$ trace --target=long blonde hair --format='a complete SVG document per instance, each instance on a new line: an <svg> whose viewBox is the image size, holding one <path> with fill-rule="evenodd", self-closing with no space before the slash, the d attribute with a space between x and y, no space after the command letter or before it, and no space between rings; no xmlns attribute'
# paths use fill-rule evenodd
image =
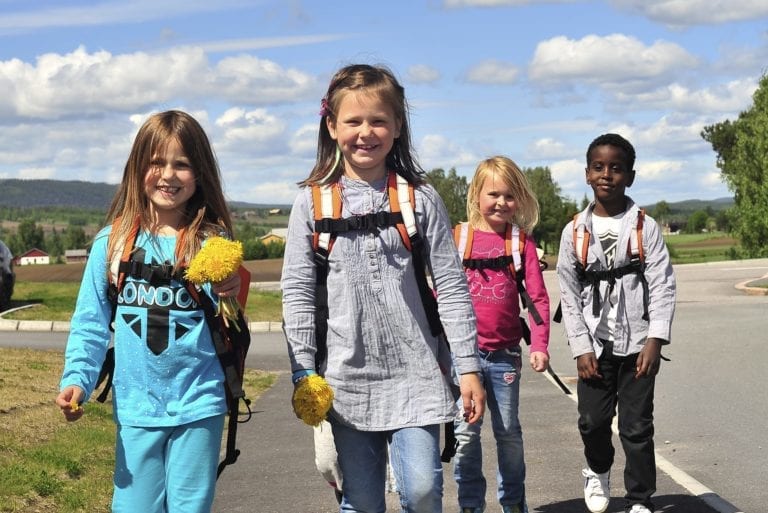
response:
<svg viewBox="0 0 768 513"><path fill-rule="evenodd" d="M113 224L113 233L107 249L108 259L112 259L120 249L121 241L125 241L134 224L138 220L140 228L152 231L152 221L150 215L149 200L145 193L144 180L153 156L163 151L170 141L178 141L187 157L195 174L195 192L185 205L182 226L185 230L180 258L176 263L176 268L189 261L199 250L204 239L211 234L233 236L231 216L223 193L221 174L210 141L199 123L190 115L181 111L172 110L155 114L149 117L138 131L124 169L123 177L106 216L106 224Z"/></svg>
<svg viewBox="0 0 768 513"><path fill-rule="evenodd" d="M539 204L524 173L520 169L515 162L505 156L495 156L484 160L479 163L468 189L467 200L467 217L471 227L476 228L483 225L483 218L479 206L479 196L486 179L500 178L514 195L515 205L514 223L530 234L539 221Z"/></svg>

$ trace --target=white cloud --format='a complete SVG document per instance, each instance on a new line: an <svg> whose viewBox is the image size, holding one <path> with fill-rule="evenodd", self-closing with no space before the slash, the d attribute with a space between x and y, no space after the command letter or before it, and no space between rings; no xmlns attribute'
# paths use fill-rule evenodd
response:
<svg viewBox="0 0 768 513"><path fill-rule="evenodd" d="M750 105L759 79L754 77L738 79L697 90L693 90L678 83L673 83L643 92L636 92L628 95L619 90L614 92L614 97L617 101L630 105L634 108L669 110L680 112L692 112L704 114L721 113L737 113Z"/></svg>
<svg viewBox="0 0 768 513"><path fill-rule="evenodd" d="M52 167L43 167L39 168L21 168L18 173L17 177L21 179L50 179L54 177L56 173L56 168Z"/></svg>
<svg viewBox="0 0 768 513"><path fill-rule="evenodd" d="M409 81L416 83L432 83L438 81L440 78L440 72L436 68L426 65L421 64L417 65L411 66L406 70L406 76Z"/></svg>
<svg viewBox="0 0 768 513"><path fill-rule="evenodd" d="M456 167L461 167L470 166L473 170L480 158L480 157L470 151L463 148L458 144L451 141L443 135L431 134L423 137L418 146L418 154L419 160L424 169L429 170L436 168L441 168L445 170Z"/></svg>
<svg viewBox="0 0 768 513"><path fill-rule="evenodd" d="M669 181L676 181L680 180L680 173L684 168L685 162L681 161L663 160L658 160L654 161L644 161L635 165L638 182Z"/></svg>
<svg viewBox="0 0 768 513"><path fill-rule="evenodd" d="M660 41L647 45L634 37L621 34L613 34L606 36L588 35L579 40L570 39L564 36L559 36L539 43L529 66L528 76L534 81L545 84L554 84L565 81L601 87L613 88L619 85L623 87L662 82L666 77L678 75L682 69L696 67L697 59L684 49L675 43Z"/></svg>
<svg viewBox="0 0 768 513"><path fill-rule="evenodd" d="M536 160L546 160L563 158L567 152L566 145L562 142L549 137L545 137L533 141L526 150L531 157Z"/></svg>
<svg viewBox="0 0 768 513"><path fill-rule="evenodd" d="M284 152L284 146L282 142L285 138L286 125L284 121L269 113L264 109L256 109L248 112L241 108L230 108L215 121L215 125L222 131L216 145L217 151L230 151L234 149L271 153Z"/></svg>
<svg viewBox="0 0 768 513"><path fill-rule="evenodd" d="M315 159L317 151L318 125L311 125L307 124L299 128L291 137L290 151L292 155L299 156L304 158Z"/></svg>
<svg viewBox="0 0 768 513"><path fill-rule="evenodd" d="M481 62L469 69L466 74L466 79L470 82L484 84L512 84L518 79L519 71L514 65L496 60L490 59Z"/></svg>
<svg viewBox="0 0 768 513"><path fill-rule="evenodd" d="M286 69L273 62L246 55L226 58L212 65L203 51L195 47L179 47L155 54L140 52L118 55L103 51L90 53L82 46L72 52L67 54L48 53L39 57L34 65L15 59L0 62L0 84L6 85L11 93L0 97L0 112L9 113L22 118L41 118L54 119L69 115L78 116L101 115L107 112L133 112L180 99L203 101L221 100L254 105L295 101L310 96L317 82L309 75L294 69Z"/></svg>
<svg viewBox="0 0 768 513"><path fill-rule="evenodd" d="M683 27L706 24L719 24L729 22L748 20L753 20L768 16L768 4L763 0L609 0L609 2L618 8L638 13L654 21L675 27Z"/></svg>

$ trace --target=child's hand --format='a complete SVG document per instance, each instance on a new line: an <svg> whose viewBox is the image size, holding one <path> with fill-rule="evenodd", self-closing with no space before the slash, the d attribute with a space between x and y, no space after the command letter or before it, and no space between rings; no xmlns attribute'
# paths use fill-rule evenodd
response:
<svg viewBox="0 0 768 513"><path fill-rule="evenodd" d="M485 391L477 373L469 373L460 375L460 388L463 406L463 416L465 421L471 424L476 422L481 419L484 413L485 405Z"/></svg>
<svg viewBox="0 0 768 513"><path fill-rule="evenodd" d="M588 352L577 357L577 367L578 375L582 380L599 379L603 379L603 376L599 372L598 362L594 352Z"/></svg>
<svg viewBox="0 0 768 513"><path fill-rule="evenodd" d="M83 409L81 405L84 399L84 391L80 388L76 386L68 386L61 391L56 398L55 402L61 409L67 421L75 421L82 417L83 413Z"/></svg>
<svg viewBox="0 0 768 513"><path fill-rule="evenodd" d="M241 280L239 274L236 272L223 280L212 285L213 292L220 297L229 297L236 298L240 290L241 284Z"/></svg>
<svg viewBox="0 0 768 513"><path fill-rule="evenodd" d="M532 352L530 355L530 364L533 369L537 372L542 372L546 371L549 365L549 357L546 353L540 352Z"/></svg>
<svg viewBox="0 0 768 513"><path fill-rule="evenodd" d="M644 346L638 355L636 362L636 372L635 377L636 379L644 376L655 376L658 372L660 368L660 364L661 342L655 338L647 338Z"/></svg>

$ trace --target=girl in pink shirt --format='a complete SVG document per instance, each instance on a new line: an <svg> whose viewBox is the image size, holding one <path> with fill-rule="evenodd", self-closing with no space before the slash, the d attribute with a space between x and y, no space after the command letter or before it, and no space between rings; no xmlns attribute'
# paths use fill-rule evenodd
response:
<svg viewBox="0 0 768 513"><path fill-rule="evenodd" d="M521 343L524 333L521 305L527 306L530 329L530 365L537 373L548 369L549 301L538 259L537 246L531 233L539 218L539 206L524 174L513 161L505 157L499 156L482 161L478 166L468 191L467 210L469 222L456 228L456 237L461 251L477 320L479 353L481 360L481 379L484 383L498 455L498 498L504 513L527 513L524 487L525 473L522 432L518 417L520 375L522 370ZM454 467L461 513L480 513L485 509L486 481L482 472L481 421L473 424L457 420L456 433L458 444ZM524 283L524 289L519 288L519 282Z"/></svg>

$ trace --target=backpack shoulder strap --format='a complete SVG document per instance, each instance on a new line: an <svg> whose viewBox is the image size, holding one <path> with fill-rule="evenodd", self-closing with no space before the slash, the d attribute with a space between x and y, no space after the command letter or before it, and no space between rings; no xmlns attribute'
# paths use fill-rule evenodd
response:
<svg viewBox="0 0 768 513"><path fill-rule="evenodd" d="M629 243L629 250L630 256L639 258L642 263L645 259L643 244L643 229L645 214L645 209L639 209L636 226L633 228Z"/></svg>
<svg viewBox="0 0 768 513"><path fill-rule="evenodd" d="M505 237L505 256L512 256L513 260L510 266L510 271L517 273L523 269L524 263L522 256L525 248L525 232L519 228L516 224L510 224L508 223L506 228Z"/></svg>
<svg viewBox="0 0 768 513"><path fill-rule="evenodd" d="M316 184L312 185L313 210L314 218L316 222L324 218L340 219L342 208L341 194L338 181L330 184L318 185ZM315 231L313 234L313 248L317 251L319 250L325 252L326 256L331 250L334 240L333 234L329 232L319 232Z"/></svg>
<svg viewBox="0 0 768 513"><path fill-rule="evenodd" d="M391 213L401 213L403 221L402 223L397 223L396 227L406 248L412 252L412 239L418 234L416 225L415 214L415 195L413 185L408 182L405 178L394 172L389 172L387 179L387 187Z"/></svg>
<svg viewBox="0 0 768 513"><path fill-rule="evenodd" d="M586 268L589 244L590 238L590 234L583 223L578 223L579 214L578 213L573 216L573 242L577 260L582 266Z"/></svg>
<svg viewBox="0 0 768 513"><path fill-rule="evenodd" d="M474 233L473 229L468 222L464 222L457 224L454 228L454 240L460 256L465 260L471 258L471 251Z"/></svg>

